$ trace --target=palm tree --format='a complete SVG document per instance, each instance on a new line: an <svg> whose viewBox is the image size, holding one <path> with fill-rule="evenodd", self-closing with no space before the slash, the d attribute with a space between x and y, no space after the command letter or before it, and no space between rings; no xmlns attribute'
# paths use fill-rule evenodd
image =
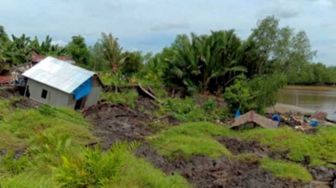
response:
<svg viewBox="0 0 336 188"><path fill-rule="evenodd" d="M178 36L175 42L165 53L170 55L164 58L165 62L168 64L164 75L166 81L172 86L179 86L184 88L188 91L191 92L197 89L201 92L217 92L222 87L222 88L231 83L235 76L246 70L241 64L241 58L242 54L241 43L238 37L234 33L231 29L230 31L226 31L212 32L210 36L205 35L199 36L192 34L190 38L185 35ZM166 55L163 52L162 55Z"/></svg>
<svg viewBox="0 0 336 188"><path fill-rule="evenodd" d="M124 61L124 58L122 54L122 49L119 45L118 43L118 39L113 37L111 34L102 33L102 38L100 41L102 52L104 59L108 61L111 67L113 73L116 73L120 68Z"/></svg>

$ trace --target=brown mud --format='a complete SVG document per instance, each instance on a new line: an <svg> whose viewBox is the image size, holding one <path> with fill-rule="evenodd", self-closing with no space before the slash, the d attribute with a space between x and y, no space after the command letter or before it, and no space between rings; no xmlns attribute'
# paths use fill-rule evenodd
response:
<svg viewBox="0 0 336 188"><path fill-rule="evenodd" d="M293 187L305 187L306 185L300 182L296 182L284 180L275 177L261 168L257 160L243 161L245 162L230 159L223 157L219 159L213 159L203 156L194 156L189 159L168 159L160 155L147 144L144 144L135 151L136 155L144 158L149 161L155 166L168 174L178 173L187 179L190 183L196 187L206 188L229 187L241 187L264 188L274 187L278 188Z"/></svg>
<svg viewBox="0 0 336 188"><path fill-rule="evenodd" d="M93 127L93 132L101 141L100 145L104 149L108 149L115 143L119 141L143 141L145 137L150 135L154 133L155 131L151 125L154 121L160 120L160 122L169 124L176 121L174 118L170 117L156 118L158 117L153 116L153 112L158 109L158 105L150 99L139 97L137 101L136 107L133 109L125 105L119 104L114 104L106 102L101 102L96 105L89 108L83 111L84 116L92 123Z"/></svg>
<svg viewBox="0 0 336 188"><path fill-rule="evenodd" d="M93 123L93 132L101 141L100 145L103 149L107 149L111 147L115 142L120 141L128 141L143 140L144 138L152 133L147 123L150 118L146 114L132 109L127 106L119 104L102 103L88 109L84 112L84 116Z"/></svg>
<svg viewBox="0 0 336 188"><path fill-rule="evenodd" d="M271 151L268 147L264 146L263 146L259 143L255 141L250 141L242 140L235 138L226 138L220 137L216 139L230 150L232 154L237 155L243 153L252 153L260 157L269 157L273 159L280 160L295 162L289 159L287 155L289 151L277 152ZM325 167L310 167L309 165L310 161L308 157L307 157L302 161L302 165L305 166L312 175L314 180L326 184L324 185L329 185L331 187L335 186L336 188L336 169L333 169ZM314 187L316 186L312 186L310 187Z"/></svg>
<svg viewBox="0 0 336 188"><path fill-rule="evenodd" d="M155 133L155 130L150 124L157 121L169 124L179 124L177 120L169 116L160 117L156 117L152 114L159 108L155 102L147 98L139 97L135 108L131 108L127 106L119 104L113 104L106 102L102 102L88 109L83 112L84 116L93 123L93 132L101 141L100 145L104 149L109 149L115 143L119 141L139 141L143 143L134 153L139 157L144 158L163 171L167 174L179 173L189 181L194 187L259 187L309 187L309 185L299 182L285 180L275 177L270 173L261 168L258 160L237 160L224 157L215 160L205 156L194 156L188 159L181 158L171 159L166 158L150 147L145 138ZM234 138L228 138L218 137L217 140L228 148L232 154L237 155L244 153L252 153L259 157L270 157L276 159L288 160L286 151L276 153L255 141L246 141ZM330 172L328 171L329 175L320 175L322 178L313 178L317 180L330 180ZM315 169L315 174L323 174L320 169Z"/></svg>

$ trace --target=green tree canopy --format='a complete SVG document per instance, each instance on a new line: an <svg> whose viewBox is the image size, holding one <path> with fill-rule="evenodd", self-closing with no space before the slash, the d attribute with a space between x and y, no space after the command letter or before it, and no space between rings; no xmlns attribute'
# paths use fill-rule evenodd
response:
<svg viewBox="0 0 336 188"><path fill-rule="evenodd" d="M67 45L66 49L67 51L72 57L76 62L84 65L88 65L89 63L89 50L85 42L85 40L82 36L78 35L79 36L74 36L72 37L72 41Z"/></svg>

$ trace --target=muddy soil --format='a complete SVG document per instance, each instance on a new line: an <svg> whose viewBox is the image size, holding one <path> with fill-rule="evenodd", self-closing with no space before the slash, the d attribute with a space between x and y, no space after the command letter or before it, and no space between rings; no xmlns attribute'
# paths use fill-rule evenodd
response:
<svg viewBox="0 0 336 188"><path fill-rule="evenodd" d="M230 138L218 137L217 140L228 148L231 152L231 153L235 155L243 153L253 153L261 157L266 156L270 153L269 149L260 145L259 142L255 141L245 141L235 138Z"/></svg>
<svg viewBox="0 0 336 188"><path fill-rule="evenodd" d="M90 108L83 112L85 117L92 122L93 126L93 131L96 136L102 140L100 144L103 149L107 149L111 147L111 145L118 141L124 140L128 141L143 140L144 138L152 133L148 124L151 118L147 114L132 109L127 106L119 104L104 103L100 103Z"/></svg>
<svg viewBox="0 0 336 188"><path fill-rule="evenodd" d="M288 151L278 152L271 151L268 147L264 146L263 146L259 143L255 141L248 141L242 140L235 138L228 138L218 137L217 139L219 142L223 144L235 155L243 153L252 153L260 157L269 157L277 160L292 161L287 157ZM336 169L334 169L323 167L310 167L309 165L310 161L308 157L307 157L302 161L302 165L304 165L312 175L315 181L323 182L325 184L330 186L331 188L335 184L334 181L336 181Z"/></svg>
<svg viewBox="0 0 336 188"><path fill-rule="evenodd" d="M257 161L242 162L240 161L230 160L224 157L216 160L203 156L194 156L190 159L178 159L170 160L161 156L146 144L136 150L136 155L144 158L151 162L155 166L168 174L179 173L184 177L192 184L196 187L206 188L221 187L250 187L254 188L287 187L303 187L307 186L299 182L285 181L274 177L269 173L262 169Z"/></svg>
<svg viewBox="0 0 336 188"><path fill-rule="evenodd" d="M115 143L119 141L143 141L145 137L150 135L157 131L155 128L151 127L152 123L158 121L163 124L178 124L177 120L172 117L156 117L152 113L159 109L159 105L154 101L150 99L143 97L139 96L136 102L135 108L133 109L125 105L119 104L114 104L107 102L101 102L96 105L89 108L83 111L84 116L92 123L93 127L93 132L101 141L100 145L104 149L108 149Z"/></svg>
<svg viewBox="0 0 336 188"><path fill-rule="evenodd" d="M306 185L299 182L287 181L275 177L261 168L259 162L255 160L243 161L230 160L230 159L223 157L219 159L213 159L203 156L194 156L189 159L169 159L160 155L145 142L145 137L154 134L155 129L149 125L156 121L164 121L168 124L178 123L173 117L156 117L152 114L160 107L153 101L145 98L139 97L135 108L133 109L127 106L119 104L113 104L106 102L102 102L82 112L86 118L92 122L94 134L101 140L100 146L104 149L109 149L114 142L123 141L140 141L144 144L135 151L136 155L144 158L149 161L155 166L168 174L178 173L187 179L190 183L196 187L266 187L305 187ZM280 159L285 159L287 153L275 153L265 147L254 141L245 141L233 138L226 138L218 137L217 140L223 144L234 154L249 153L253 153L261 157L267 156Z"/></svg>

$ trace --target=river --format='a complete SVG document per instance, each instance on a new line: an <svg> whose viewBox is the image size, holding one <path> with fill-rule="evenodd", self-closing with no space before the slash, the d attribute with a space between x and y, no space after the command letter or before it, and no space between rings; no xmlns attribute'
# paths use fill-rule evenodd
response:
<svg viewBox="0 0 336 188"><path fill-rule="evenodd" d="M279 92L278 98L278 102L281 103L294 105L305 108L314 110L315 111L320 111L327 112L330 119L336 120L336 87L316 86L287 86Z"/></svg>

